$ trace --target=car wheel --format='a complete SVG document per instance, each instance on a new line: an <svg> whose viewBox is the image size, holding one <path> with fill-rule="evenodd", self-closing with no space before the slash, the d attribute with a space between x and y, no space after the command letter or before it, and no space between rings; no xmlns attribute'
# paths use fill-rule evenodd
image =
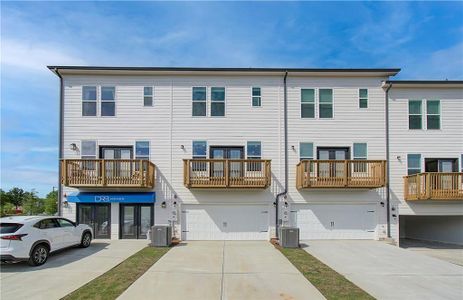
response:
<svg viewBox="0 0 463 300"><path fill-rule="evenodd" d="M35 246L31 253L28 263L32 266L38 266L42 265L47 261L49 253L49 251L48 247L44 244L40 244L36 246Z"/></svg>
<svg viewBox="0 0 463 300"><path fill-rule="evenodd" d="M81 246L82 248L86 248L90 246L91 241L92 237L90 233L89 232L85 232L82 236L81 242Z"/></svg>

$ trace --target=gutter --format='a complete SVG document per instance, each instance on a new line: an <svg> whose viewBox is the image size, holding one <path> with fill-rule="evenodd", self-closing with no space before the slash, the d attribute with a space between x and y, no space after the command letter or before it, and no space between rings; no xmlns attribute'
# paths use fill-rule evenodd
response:
<svg viewBox="0 0 463 300"><path fill-rule="evenodd" d="M63 157L63 142L64 144L63 138L64 108L64 83L63 78L59 72L57 68L55 68L54 71L56 75L60 78L60 101L59 108L60 106L59 129L59 153L58 168L59 172L58 183L58 215L62 217L62 187L61 182L62 172L60 164L60 161Z"/></svg>
<svg viewBox="0 0 463 300"><path fill-rule="evenodd" d="M276 195L275 204L275 235L278 240L279 234L278 230L279 224L279 198L282 196L287 194L288 188L288 124L287 101L287 81L288 71L286 70L283 80L284 86L284 140L285 172L285 176L284 174L285 180L284 191Z"/></svg>
<svg viewBox="0 0 463 300"><path fill-rule="evenodd" d="M391 232L390 211L390 155L390 145L389 138L390 140L389 127L389 91L392 87L392 83L387 83L388 85L385 92L385 110L386 144L386 196L387 218L387 237L391 239Z"/></svg>

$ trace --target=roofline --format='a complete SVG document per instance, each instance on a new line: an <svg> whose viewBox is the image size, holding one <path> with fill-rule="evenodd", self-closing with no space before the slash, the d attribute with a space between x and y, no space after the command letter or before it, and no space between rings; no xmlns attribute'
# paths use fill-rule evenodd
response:
<svg viewBox="0 0 463 300"><path fill-rule="evenodd" d="M383 87L409 88L463 88L463 80L388 80L383 82Z"/></svg>
<svg viewBox="0 0 463 300"><path fill-rule="evenodd" d="M400 72L401 68L260 68L208 67L133 67L103 66L47 66L47 68L56 73L56 70L62 71L69 73L76 71L76 73L82 73L87 71L106 72L152 72L191 73L204 72L245 73L270 73L284 74L285 72L302 74L305 73L322 73L326 74L331 73L350 73L359 75L360 74L379 73L383 76L393 76Z"/></svg>
<svg viewBox="0 0 463 300"><path fill-rule="evenodd" d="M388 84L392 84L396 85L407 84L407 85L412 84L458 84L463 84L463 80L387 80L386 83Z"/></svg>

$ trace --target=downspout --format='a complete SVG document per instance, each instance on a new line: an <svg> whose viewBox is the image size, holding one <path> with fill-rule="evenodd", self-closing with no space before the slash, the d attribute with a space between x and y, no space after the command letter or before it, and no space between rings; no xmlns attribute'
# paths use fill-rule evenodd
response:
<svg viewBox="0 0 463 300"><path fill-rule="evenodd" d="M60 79L60 102L59 106L60 106L59 129L59 153L58 168L59 172L58 183L58 215L62 217L62 187L61 182L62 172L60 162L63 157L63 134L64 112L64 84L63 79L57 68L54 69L54 70L56 74Z"/></svg>
<svg viewBox="0 0 463 300"><path fill-rule="evenodd" d="M386 142L386 196L387 218L387 237L391 239L391 234L390 211L390 158L389 127L389 91L392 86L390 82L385 92L385 108Z"/></svg>
<svg viewBox="0 0 463 300"><path fill-rule="evenodd" d="M283 79L284 87L284 98L283 96L284 104L284 154L285 158L284 162L285 166L284 180L285 182L284 186L284 190L276 195L275 204L275 234L277 239L279 238L279 234L278 230L279 224L279 198L282 196L287 194L288 188L288 134L287 101L287 81L288 71L286 71Z"/></svg>

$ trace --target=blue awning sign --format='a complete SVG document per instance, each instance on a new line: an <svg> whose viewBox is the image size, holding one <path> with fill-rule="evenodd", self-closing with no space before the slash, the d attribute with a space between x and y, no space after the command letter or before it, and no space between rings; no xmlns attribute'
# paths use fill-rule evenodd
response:
<svg viewBox="0 0 463 300"><path fill-rule="evenodd" d="M70 194L67 198L67 202L80 203L155 203L155 192L125 193L101 193L83 192Z"/></svg>

